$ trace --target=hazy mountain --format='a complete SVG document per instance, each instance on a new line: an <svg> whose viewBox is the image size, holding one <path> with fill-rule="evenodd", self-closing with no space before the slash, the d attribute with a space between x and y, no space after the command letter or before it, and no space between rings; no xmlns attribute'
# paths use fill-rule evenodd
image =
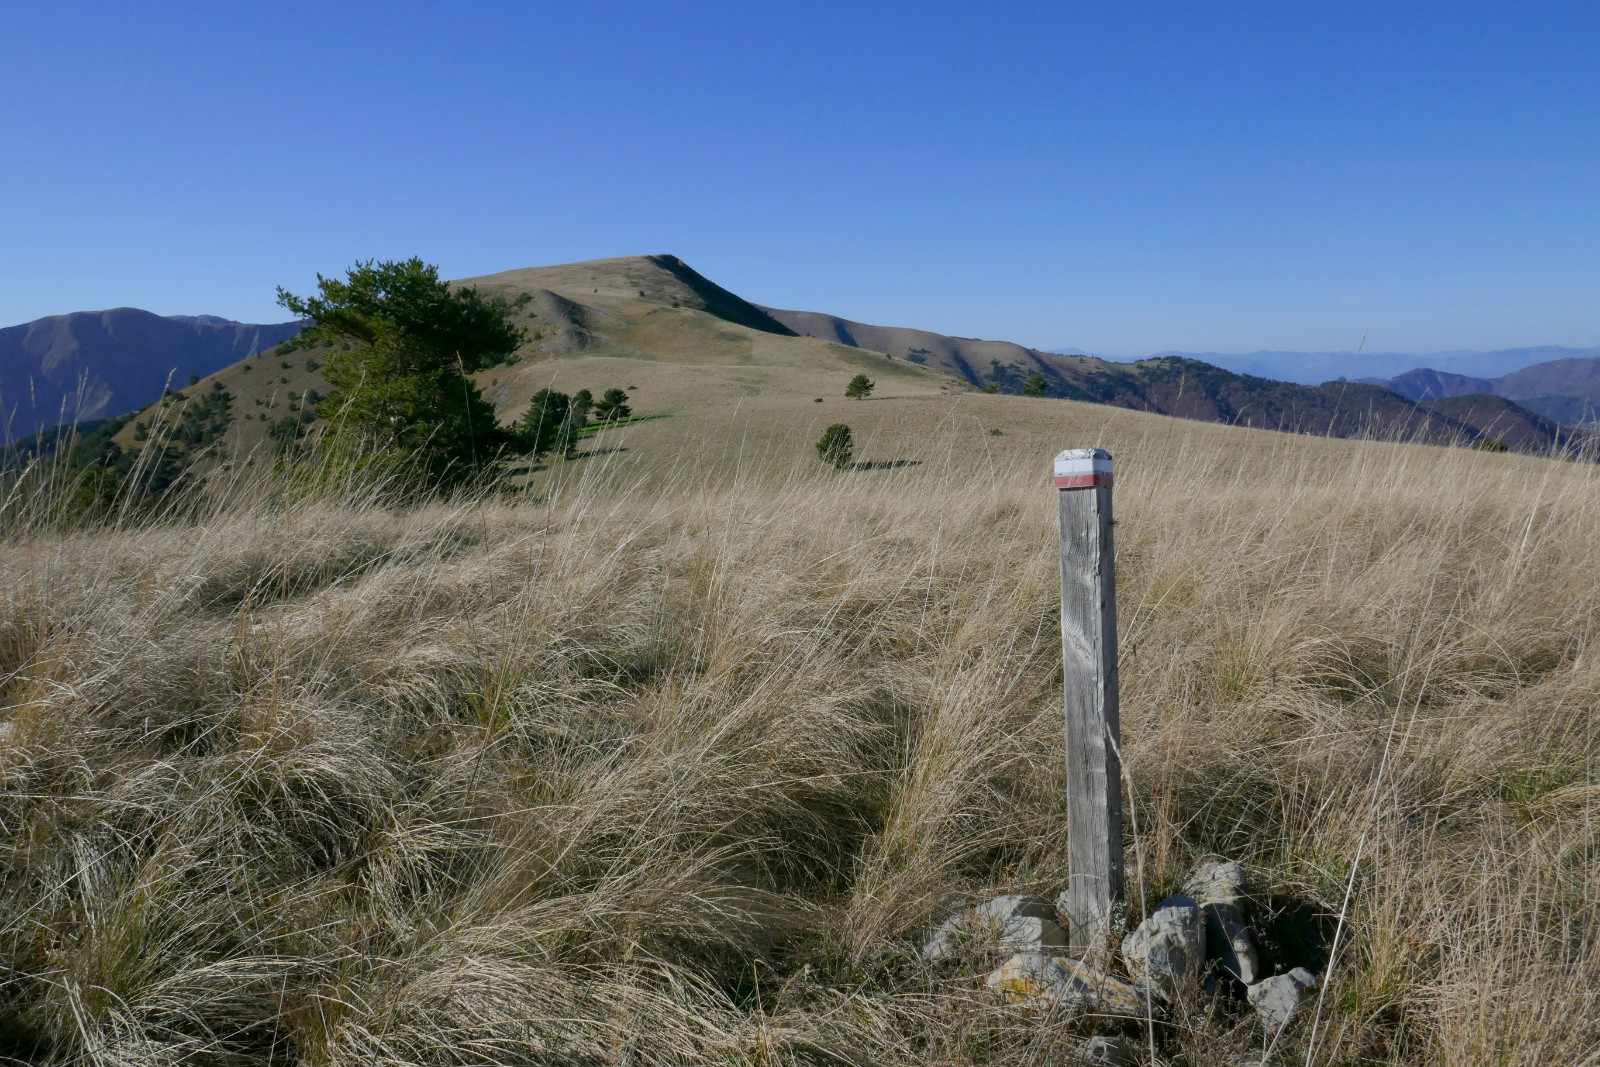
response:
<svg viewBox="0 0 1600 1067"><path fill-rule="evenodd" d="M1600 346L1573 349L1556 346L1539 346L1482 352L1386 353L1267 351L1244 353L1187 352L1169 351L1155 354L1200 360L1235 372L1311 385L1339 379L1358 381L1385 381L1421 367L1467 377L1497 377L1542 361L1600 355Z"/></svg>
<svg viewBox="0 0 1600 1067"><path fill-rule="evenodd" d="M300 328L296 322L265 325L239 323L209 315L164 317L132 307L52 316L0 330L0 442L25 437L40 428L61 423L91 421L131 411L158 398L165 386L184 386L192 375L203 376L294 336Z"/></svg>
<svg viewBox="0 0 1600 1067"><path fill-rule="evenodd" d="M1438 371L1430 367L1408 371L1391 379L1364 378L1358 380L1363 383L1381 385L1412 400L1434 399L1474 394L1489 394L1494 392L1493 379L1475 377Z"/></svg>
<svg viewBox="0 0 1600 1067"><path fill-rule="evenodd" d="M1481 378L1451 374L1429 369L1414 370L1380 383L1400 395L1416 400L1488 394L1513 400L1523 407L1562 423L1573 425L1600 421L1600 357L1558 359L1532 365L1497 377Z"/></svg>

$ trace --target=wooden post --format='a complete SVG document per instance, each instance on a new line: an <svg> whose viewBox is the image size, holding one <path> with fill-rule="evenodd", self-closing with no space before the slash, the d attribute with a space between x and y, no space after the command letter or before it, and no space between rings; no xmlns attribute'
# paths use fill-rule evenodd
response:
<svg viewBox="0 0 1600 1067"><path fill-rule="evenodd" d="M1112 457L1101 449L1070 449L1057 454L1053 465L1060 524L1061 609L1068 800L1068 885L1057 904L1074 950L1100 950L1114 905L1124 899L1116 618L1112 506Z"/></svg>

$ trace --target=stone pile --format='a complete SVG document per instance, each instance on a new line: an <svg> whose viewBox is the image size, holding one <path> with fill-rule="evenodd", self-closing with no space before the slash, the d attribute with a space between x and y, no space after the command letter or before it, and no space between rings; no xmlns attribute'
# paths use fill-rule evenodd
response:
<svg viewBox="0 0 1600 1067"><path fill-rule="evenodd" d="M1284 973L1267 974L1246 920L1246 873L1239 863L1214 859L1198 866L1179 893L1156 903L1146 918L1122 939L1118 956L1101 967L1067 953L1068 936L1052 903L1035 896L1007 895L956 913L932 933L921 953L929 963L958 958L1005 957L986 978L988 987L1011 1000L1044 1002L1073 1013L1118 1019L1160 1021L1200 1000L1243 990L1269 1041L1285 1028L1317 985L1317 977L1305 967L1293 966ZM1125 1037L1103 1036L1092 1039L1079 1052L1086 1063L1107 1064L1135 1063L1139 1048ZM1281 969L1294 961L1276 961Z"/></svg>

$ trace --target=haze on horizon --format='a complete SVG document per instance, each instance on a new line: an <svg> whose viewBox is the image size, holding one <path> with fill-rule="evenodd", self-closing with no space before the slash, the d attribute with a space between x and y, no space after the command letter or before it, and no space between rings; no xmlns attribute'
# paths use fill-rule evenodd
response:
<svg viewBox="0 0 1600 1067"><path fill-rule="evenodd" d="M1159 351L1354 350L1413 352L1600 344L1600 137L1600 95L1590 61L1600 43L1600 5L1577 1L1524 4L1161 5L1015 4L998 11L965 5L699 4L688 10L626 2L554 7L492 3L314 8L309 5L35 7L9 13L17 48L0 75L6 122L0 181L8 212L0 326L73 310L116 306L277 322L276 285L301 292L360 258L423 255L452 277L607 256L669 251L745 297L768 305L1125 358Z"/></svg>

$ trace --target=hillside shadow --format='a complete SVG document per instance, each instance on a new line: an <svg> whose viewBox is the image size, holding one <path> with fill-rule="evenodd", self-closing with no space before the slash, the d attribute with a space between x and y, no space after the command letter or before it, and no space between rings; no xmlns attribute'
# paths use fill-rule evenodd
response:
<svg viewBox="0 0 1600 1067"><path fill-rule="evenodd" d="M857 462L850 465L850 470L861 471L899 469L921 465L922 461L914 460L899 459L890 461L867 461Z"/></svg>

